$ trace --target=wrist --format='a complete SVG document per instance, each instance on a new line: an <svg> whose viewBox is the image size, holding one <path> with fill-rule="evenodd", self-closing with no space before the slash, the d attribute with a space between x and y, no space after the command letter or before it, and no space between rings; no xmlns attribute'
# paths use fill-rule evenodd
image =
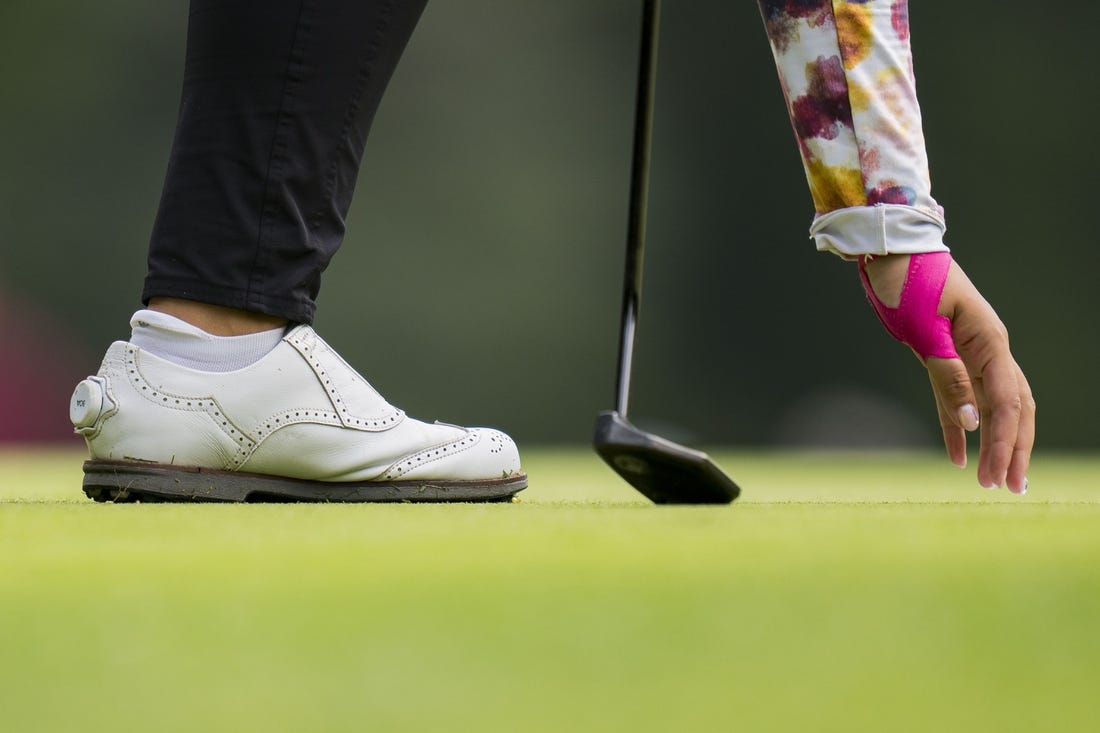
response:
<svg viewBox="0 0 1100 733"><path fill-rule="evenodd" d="M885 328L897 340L910 346L922 360L931 357L950 359L959 358L953 343L951 320L939 314L939 305L952 262L950 254L945 252L933 252L905 256L873 257L861 259L858 264L860 275L867 297ZM878 281L877 286L871 279L872 272L876 274ZM880 297L880 290L887 299Z"/></svg>

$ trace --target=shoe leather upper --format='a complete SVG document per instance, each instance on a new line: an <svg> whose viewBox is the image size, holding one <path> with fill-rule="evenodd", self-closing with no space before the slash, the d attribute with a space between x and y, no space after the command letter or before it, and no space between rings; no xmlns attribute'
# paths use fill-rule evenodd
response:
<svg viewBox="0 0 1100 733"><path fill-rule="evenodd" d="M81 383L74 395L71 413L78 431L86 438L92 458L235 470L314 480L339 481L436 479L467 480L498 478L520 471L518 451L508 436L496 430L426 423L410 418L387 401L307 325L291 329L275 349L249 367L229 372L204 372L177 365L124 342L115 342L108 350L97 376ZM88 391L103 390L99 415L88 414Z"/></svg>

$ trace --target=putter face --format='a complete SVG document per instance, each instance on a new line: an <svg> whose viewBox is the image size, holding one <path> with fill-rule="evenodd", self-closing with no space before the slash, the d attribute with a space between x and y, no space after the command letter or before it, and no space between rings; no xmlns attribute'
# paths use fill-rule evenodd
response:
<svg viewBox="0 0 1100 733"><path fill-rule="evenodd" d="M593 443L595 450L608 465L637 490L656 504L728 504L738 497L740 488L714 464L705 453L690 449L638 429L613 410L598 415Z"/></svg>

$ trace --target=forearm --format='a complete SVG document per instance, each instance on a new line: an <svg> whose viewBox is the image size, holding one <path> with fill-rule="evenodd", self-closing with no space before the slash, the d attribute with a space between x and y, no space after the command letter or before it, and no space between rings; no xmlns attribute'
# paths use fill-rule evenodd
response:
<svg viewBox="0 0 1100 733"><path fill-rule="evenodd" d="M872 0L862 3L837 0L759 0L794 130L798 142L816 212L811 231L819 249L851 258L864 254L891 254L945 251L943 209L933 200L913 71L906 0Z"/></svg>

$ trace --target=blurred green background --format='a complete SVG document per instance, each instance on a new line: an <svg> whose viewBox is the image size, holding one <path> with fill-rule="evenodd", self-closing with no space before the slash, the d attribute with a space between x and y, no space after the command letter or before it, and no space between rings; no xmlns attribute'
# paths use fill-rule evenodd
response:
<svg viewBox="0 0 1100 733"><path fill-rule="evenodd" d="M370 140L344 247L326 277L317 326L389 399L420 418L502 426L524 443L579 443L588 439L594 415L612 405L640 3L635 0L524 2L431 2L392 83ZM674 439L698 443L758 445L934 446L938 431L926 381L909 352L886 337L865 302L852 265L815 252L806 234L812 209L755 2L671 1L664 7L646 279L633 402L635 420ZM158 200L178 102L187 15L187 2L5 0L0 6L0 105L0 324L9 342L0 351L6 372L1 438L70 439L65 407L72 384L95 369L108 341L126 337L144 273L144 251ZM1011 329L1016 355L1031 379L1039 402L1041 446L1084 449L1098 445L1098 254L1091 201L1096 184L1097 45L1100 6L1080 0L1058 4L1056 12L1035 3L920 1L911 8L917 71L936 196L948 210L948 244Z"/></svg>

